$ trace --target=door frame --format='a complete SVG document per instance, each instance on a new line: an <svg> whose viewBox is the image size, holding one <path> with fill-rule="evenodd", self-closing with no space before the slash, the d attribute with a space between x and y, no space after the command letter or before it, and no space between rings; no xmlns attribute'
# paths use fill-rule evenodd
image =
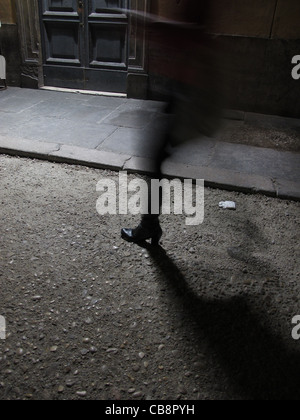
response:
<svg viewBox="0 0 300 420"><path fill-rule="evenodd" d="M22 87L29 88L38 88L44 86L43 69L43 64L41 42L41 30L39 14L39 0L16 0L17 17L20 43L22 55L21 78ZM146 27L145 23L146 19L146 14L149 13L151 0L129 0L129 9L134 12L138 12L140 16L145 16L145 20L141 19L137 20L131 13L129 19L129 50L127 80L127 97L147 99L148 95L148 44Z"/></svg>

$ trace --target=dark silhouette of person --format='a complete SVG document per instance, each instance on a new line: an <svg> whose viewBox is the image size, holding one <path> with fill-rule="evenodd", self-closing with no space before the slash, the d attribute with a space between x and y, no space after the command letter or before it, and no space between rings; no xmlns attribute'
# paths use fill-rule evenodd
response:
<svg viewBox="0 0 300 420"><path fill-rule="evenodd" d="M167 0L177 8L180 2L180 13L175 20L149 15L148 21L150 33L150 48L159 52L159 58L152 68L153 75L163 81L164 89L167 93L165 112L173 116L159 144L153 139L154 174L151 179L162 179L161 166L167 156L166 145L176 146L188 140L212 135L216 128L219 115L216 68L213 44L204 27L210 14L208 0L191 0L175 2ZM159 221L159 213L152 213L151 181L149 182L148 209L147 214L143 214L141 222L136 229L122 229L121 234L123 239L137 243L151 239L153 245L157 245L162 237L162 231ZM160 191L160 207L161 209L162 195Z"/></svg>

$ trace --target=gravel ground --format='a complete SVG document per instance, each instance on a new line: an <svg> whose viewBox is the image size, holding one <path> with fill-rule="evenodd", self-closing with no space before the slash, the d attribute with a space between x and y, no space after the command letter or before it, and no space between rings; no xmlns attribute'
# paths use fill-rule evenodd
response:
<svg viewBox="0 0 300 420"><path fill-rule="evenodd" d="M1 241L0 269L1 297L0 314L7 319L7 338L0 341L0 399L108 399L112 400L171 399L300 399L300 342L292 339L292 318L300 313L299 256L299 203L284 201L257 195L249 195L206 189L204 225L186 228L183 216L162 216L162 226L165 232L161 248L141 247L120 240L120 228L137 225L139 218L131 216L99 216L96 211L96 184L103 176L118 177L116 173L1 155L0 159L1 217L0 235ZM234 200L237 204L237 211L220 210L217 203L224 200Z"/></svg>

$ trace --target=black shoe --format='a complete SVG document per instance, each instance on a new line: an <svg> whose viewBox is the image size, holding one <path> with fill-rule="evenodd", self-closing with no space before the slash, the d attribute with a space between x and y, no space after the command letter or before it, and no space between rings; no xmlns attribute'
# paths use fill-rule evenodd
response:
<svg viewBox="0 0 300 420"><path fill-rule="evenodd" d="M129 242L134 243L138 243L143 242L147 240L151 240L151 244L154 246L158 246L161 239L163 233L161 228L159 224L156 225L151 227L146 227L141 224L135 229L122 229L121 231L121 235L123 239Z"/></svg>

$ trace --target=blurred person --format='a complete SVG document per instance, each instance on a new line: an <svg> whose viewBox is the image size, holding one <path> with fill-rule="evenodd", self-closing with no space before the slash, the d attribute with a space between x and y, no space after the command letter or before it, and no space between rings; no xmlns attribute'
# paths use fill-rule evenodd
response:
<svg viewBox="0 0 300 420"><path fill-rule="evenodd" d="M213 42L206 32L206 24L210 19L209 0L168 0L164 2L177 8L176 19L160 18L149 14L147 21L151 32L150 48L160 56L152 69L153 76L163 80L164 94L167 98L165 113L172 115L169 124L158 145L156 139L152 139L154 163L155 167L154 174L149 182L148 193L148 213L142 215L142 219L139 225L133 229L122 229L121 234L122 238L129 242L139 243L150 239L153 245L158 245L163 233L159 221L160 213L153 214L152 209L151 179L162 179L161 165L168 155L166 149L168 145L175 147L187 141L205 136L211 137L217 129L220 115L219 94L219 84ZM159 207L161 208L162 198L160 190L160 200Z"/></svg>

